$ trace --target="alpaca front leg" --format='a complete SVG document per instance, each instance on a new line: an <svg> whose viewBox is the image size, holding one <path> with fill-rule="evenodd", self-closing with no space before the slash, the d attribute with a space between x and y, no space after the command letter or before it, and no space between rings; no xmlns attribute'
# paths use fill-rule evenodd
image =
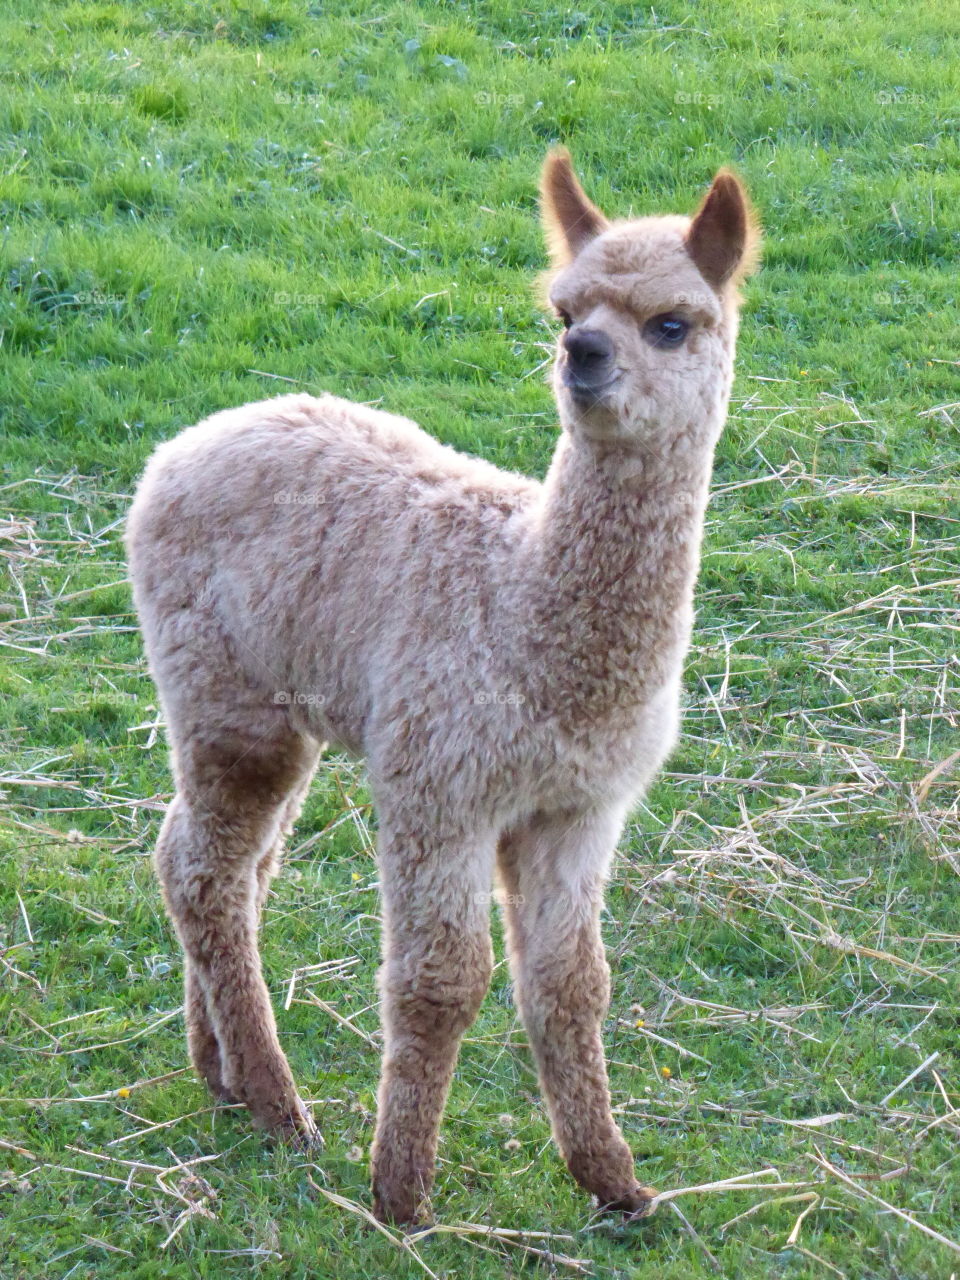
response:
<svg viewBox="0 0 960 1280"><path fill-rule="evenodd" d="M638 1183L630 1150L612 1116L602 1033L610 992L609 970L600 933L599 918L605 872L620 829L620 815L544 814L502 837L498 851L499 871L504 891L504 918L517 1001L533 1051L556 1142L574 1178L605 1207L644 1217L656 1192Z"/></svg>
<svg viewBox="0 0 960 1280"><path fill-rule="evenodd" d="M379 855L383 901L383 963L379 976L385 1044L371 1166L375 1213L382 1219L402 1224L424 1220L434 1175L439 1128L461 1038L474 1019L490 981L492 961L487 900L492 876L493 848L462 844L447 848L419 835L386 834L382 825Z"/></svg>

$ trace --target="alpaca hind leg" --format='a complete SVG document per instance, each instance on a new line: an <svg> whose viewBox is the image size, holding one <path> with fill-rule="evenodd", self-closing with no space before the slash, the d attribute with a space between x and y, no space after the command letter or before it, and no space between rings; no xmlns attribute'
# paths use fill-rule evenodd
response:
<svg viewBox="0 0 960 1280"><path fill-rule="evenodd" d="M632 1154L612 1116L601 1028L609 1003L609 971L600 934L599 919L605 870L619 833L619 818L613 814L541 814L502 837L498 847L498 869L504 892L504 920L518 1006L528 1034L558 1147L577 1183L596 1196L600 1206L644 1216L655 1192L637 1182Z"/></svg>
<svg viewBox="0 0 960 1280"><path fill-rule="evenodd" d="M188 1037L194 1063L220 1096L233 1096L246 1104L261 1127L290 1131L305 1138L313 1135L312 1121L296 1092L290 1070L278 1042L272 1008L260 968L256 925L268 875L257 867L271 867L291 792L300 790L315 760L315 746L287 729L276 728L253 739L237 732L214 742L187 739L177 745L178 791L157 844L156 861L167 905L187 957ZM219 1049L219 1063L212 1052L211 1029Z"/></svg>
<svg viewBox="0 0 960 1280"><path fill-rule="evenodd" d="M226 1085L223 1077L220 1050L201 977L189 958L185 957L185 1014L189 1054L193 1065L214 1096L226 1102L232 1103L237 1101ZM271 849L259 859L256 870L257 880L256 907L259 916L267 896L270 882L278 867L285 839L290 833L301 809L319 753L316 748L312 764L309 764L302 784L292 792L285 804L280 833Z"/></svg>
<svg viewBox="0 0 960 1280"><path fill-rule="evenodd" d="M196 1072L205 1082L214 1097L224 1102L233 1103L238 1101L226 1085L223 1075L220 1048L210 1015L202 980L199 972L185 954L184 961L184 985L186 1030L189 1056Z"/></svg>
<svg viewBox="0 0 960 1280"><path fill-rule="evenodd" d="M259 917L266 900L271 882L280 868L284 846L295 825L310 787L321 752L320 746L307 746L306 751L307 757L302 778L292 789L284 802L280 818L280 828L276 839L271 847L259 860L257 866L257 883L256 906Z"/></svg>

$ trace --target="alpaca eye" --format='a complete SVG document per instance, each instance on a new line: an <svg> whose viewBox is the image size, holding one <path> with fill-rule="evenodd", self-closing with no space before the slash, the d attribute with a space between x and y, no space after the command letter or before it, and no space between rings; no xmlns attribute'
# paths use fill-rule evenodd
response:
<svg viewBox="0 0 960 1280"><path fill-rule="evenodd" d="M690 323L683 318L669 313L665 313L654 317L647 321L644 327L644 336L654 347L675 348L681 345L690 331Z"/></svg>
<svg viewBox="0 0 960 1280"><path fill-rule="evenodd" d="M573 322L572 318L569 313L562 309L558 309L557 313L565 329L569 329Z"/></svg>

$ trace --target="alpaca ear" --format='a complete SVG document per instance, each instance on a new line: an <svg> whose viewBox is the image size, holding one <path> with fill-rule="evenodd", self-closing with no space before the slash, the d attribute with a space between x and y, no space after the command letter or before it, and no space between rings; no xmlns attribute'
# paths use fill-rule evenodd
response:
<svg viewBox="0 0 960 1280"><path fill-rule="evenodd" d="M759 241L759 234L753 212L743 186L738 177L729 170L722 169L716 175L710 189L693 219L686 238L687 250L706 281L717 289L730 280L744 276L754 267Z"/></svg>
<svg viewBox="0 0 960 1280"><path fill-rule="evenodd" d="M586 196L574 172L569 154L564 148L557 148L548 154L543 168L540 187L542 219L549 250L555 265L562 266L570 262L585 246L608 226L607 220L599 209Z"/></svg>

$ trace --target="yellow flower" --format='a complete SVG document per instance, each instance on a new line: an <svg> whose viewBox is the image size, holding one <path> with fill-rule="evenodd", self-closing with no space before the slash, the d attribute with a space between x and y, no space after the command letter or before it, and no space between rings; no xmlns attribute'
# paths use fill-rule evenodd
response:
<svg viewBox="0 0 960 1280"><path fill-rule="evenodd" d="M353 871L352 876L352 880L354 883L359 882L362 878L361 874Z"/></svg>
<svg viewBox="0 0 960 1280"><path fill-rule="evenodd" d="M672 1072L670 1068L666 1066L661 1068L661 1074L664 1079L670 1079L672 1076Z"/></svg>
<svg viewBox="0 0 960 1280"><path fill-rule="evenodd" d="M130 1098L131 1090L127 1087L122 1087L117 1090L117 1097L123 1099Z"/></svg>
<svg viewBox="0 0 960 1280"><path fill-rule="evenodd" d="M643 1028L645 1025L645 1021L642 1019L638 1019L635 1024L637 1029Z"/></svg>
<svg viewBox="0 0 960 1280"><path fill-rule="evenodd" d="M808 370L801 370L800 372L800 376L808 376Z"/></svg>

